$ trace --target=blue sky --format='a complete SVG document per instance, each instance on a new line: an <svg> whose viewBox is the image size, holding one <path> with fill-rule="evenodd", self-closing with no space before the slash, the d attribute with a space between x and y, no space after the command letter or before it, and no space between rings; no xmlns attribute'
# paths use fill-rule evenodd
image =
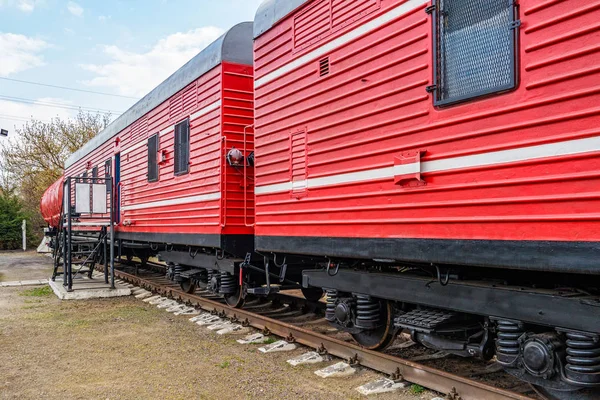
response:
<svg viewBox="0 0 600 400"><path fill-rule="evenodd" d="M56 115L66 119L77 112L70 107L81 107L122 112L172 73L231 26L242 21L252 20L261 0L0 0L0 127L12 131L31 116L46 121ZM76 92L27 84L10 80L28 81L120 95L128 98ZM17 102L13 98L26 99Z"/></svg>

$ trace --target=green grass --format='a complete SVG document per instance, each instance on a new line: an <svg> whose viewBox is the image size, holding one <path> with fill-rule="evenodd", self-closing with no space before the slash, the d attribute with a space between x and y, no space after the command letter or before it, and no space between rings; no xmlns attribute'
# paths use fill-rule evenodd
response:
<svg viewBox="0 0 600 400"><path fill-rule="evenodd" d="M425 390L425 388L419 385L416 384L412 384L414 385L411 385L409 390L411 394L416 395L422 394Z"/></svg>
<svg viewBox="0 0 600 400"><path fill-rule="evenodd" d="M269 337L262 343L265 344L271 344L278 341L280 339L273 337Z"/></svg>
<svg viewBox="0 0 600 400"><path fill-rule="evenodd" d="M220 368L225 369L229 367L230 365L230 361L225 361L218 365Z"/></svg>
<svg viewBox="0 0 600 400"><path fill-rule="evenodd" d="M21 296L34 297L46 297L50 296L54 293L50 287L51 286L45 285L47 286L33 288L31 289L25 290L20 293Z"/></svg>

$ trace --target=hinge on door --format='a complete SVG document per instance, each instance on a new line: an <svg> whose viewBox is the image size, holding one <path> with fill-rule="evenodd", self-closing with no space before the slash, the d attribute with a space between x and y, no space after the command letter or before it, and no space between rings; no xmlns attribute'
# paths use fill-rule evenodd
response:
<svg viewBox="0 0 600 400"><path fill-rule="evenodd" d="M517 20L510 23L509 29L516 29L520 27L522 23L521 24L521 20Z"/></svg>
<svg viewBox="0 0 600 400"><path fill-rule="evenodd" d="M430 15L433 14L436 9L436 5L434 4L425 8L425 12Z"/></svg>
<svg viewBox="0 0 600 400"><path fill-rule="evenodd" d="M426 91L427 93L431 93L435 92L438 88L438 85L434 84L435 85L431 85L426 87Z"/></svg>

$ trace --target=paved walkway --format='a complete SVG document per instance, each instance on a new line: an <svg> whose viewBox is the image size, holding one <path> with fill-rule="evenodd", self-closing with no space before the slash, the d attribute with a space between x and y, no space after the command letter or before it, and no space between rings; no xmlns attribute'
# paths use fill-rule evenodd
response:
<svg viewBox="0 0 600 400"><path fill-rule="evenodd" d="M48 284L48 279L37 279L35 280L26 280L20 281L4 282L0 282L0 287L10 287L31 286L36 286Z"/></svg>

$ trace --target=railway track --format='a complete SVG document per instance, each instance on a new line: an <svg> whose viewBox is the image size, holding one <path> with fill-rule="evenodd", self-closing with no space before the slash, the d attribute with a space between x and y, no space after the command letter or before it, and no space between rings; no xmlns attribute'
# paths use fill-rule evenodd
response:
<svg viewBox="0 0 600 400"><path fill-rule="evenodd" d="M332 334L325 333L326 329L319 331L313 328L319 324L320 306L293 295L278 294L269 301L254 300L242 309L234 309L222 302L215 296L205 296L198 293L186 293L156 270L162 266L150 262L150 269L144 269L121 263L119 269L115 269L115 277L153 292L235 321L294 342L371 369L398 379L402 379L444 394L451 400L526 400L539 399L539 396L519 393L425 365L396 356L393 349L390 353L367 350ZM122 269L132 269L130 273ZM97 267L102 271L102 265ZM430 359L426 356L422 359Z"/></svg>

